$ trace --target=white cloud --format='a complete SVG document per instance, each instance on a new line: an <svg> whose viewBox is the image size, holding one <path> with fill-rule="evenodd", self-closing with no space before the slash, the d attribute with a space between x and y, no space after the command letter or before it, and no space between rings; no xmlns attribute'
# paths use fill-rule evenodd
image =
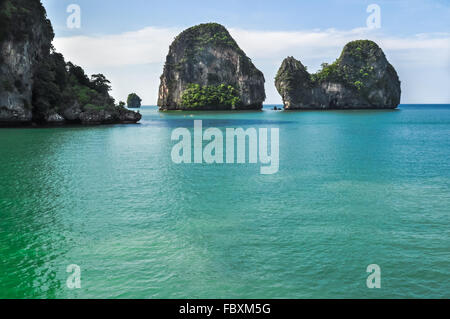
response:
<svg viewBox="0 0 450 319"><path fill-rule="evenodd" d="M54 46L64 54L69 59L80 65L91 68L100 67L117 67L122 66L155 63L163 61L168 51L168 47L175 37L179 30L148 27L141 30L114 35L98 36L81 36L58 38L54 39Z"/></svg>
<svg viewBox="0 0 450 319"><path fill-rule="evenodd" d="M410 37L388 37L381 34L365 28L361 28L348 31L342 31L331 29L322 31L304 32L306 31L291 32L249 31L238 29L229 30L247 54L255 59L266 59L272 57L284 57L288 55L295 55L302 60L315 59L336 59L346 43L358 39L368 39L373 40L379 44L385 52L395 54L396 52L407 51L411 59L419 63L442 62L447 55L450 49L450 33L430 34L421 34ZM432 50L440 59L429 61L428 56L423 56L422 50Z"/></svg>
<svg viewBox="0 0 450 319"><path fill-rule="evenodd" d="M379 32L362 28L345 31L336 29L303 31L265 31L231 28L230 32L245 52L266 75L268 103L280 103L280 99L273 85L273 78L282 60L287 56L294 56L299 59L314 72L322 62L332 62L338 57L344 45L350 41L358 39L370 39L375 41L383 48L391 62L398 70L403 83L404 103L421 102L450 102L449 88L450 84L450 60L450 33L421 34L407 37L386 36ZM143 97L145 104L156 104L158 86L163 64L170 44L181 29L148 27L141 30L114 35L98 36L83 36L60 38L55 39L54 45L69 60L86 68L89 73L105 73L113 82L113 95L118 99L124 99L129 92L136 91ZM436 85L430 87L429 83L435 81Z"/></svg>

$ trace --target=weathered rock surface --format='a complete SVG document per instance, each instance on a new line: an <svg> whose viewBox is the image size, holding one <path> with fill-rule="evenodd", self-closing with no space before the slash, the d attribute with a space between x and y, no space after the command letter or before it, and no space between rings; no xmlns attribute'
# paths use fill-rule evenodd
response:
<svg viewBox="0 0 450 319"><path fill-rule="evenodd" d="M0 3L0 67L0 122L27 122L32 120L32 103L33 81L34 73L39 62L44 59L50 50L51 42L54 36L50 23L45 16L45 12L39 1L19 0L14 1L8 0L2 0ZM25 15L21 10L15 9L19 7L24 10L29 10L35 14ZM27 19L23 20L26 15Z"/></svg>
<svg viewBox="0 0 450 319"><path fill-rule="evenodd" d="M366 40L352 42L346 45L339 59L331 65L324 64L322 70L315 74L309 74L305 66L299 61L292 57L285 58L278 72L275 82L278 91L282 97L285 109L289 110L296 109L396 109L400 103L401 97L401 84L395 69L388 61L382 50L376 43Z"/></svg>
<svg viewBox="0 0 450 319"><path fill-rule="evenodd" d="M226 28L218 24L211 23L209 24L202 24L188 29L181 33L170 46L161 80L159 92L158 106L163 110L190 110L195 109L208 110L227 109L246 110L251 109L260 110L266 97L264 86L265 80L263 75L239 47ZM215 88L216 91L220 91L220 86L229 88L229 92L223 93L226 99L226 94L233 94L236 89L236 103L223 102L224 97L218 99L218 103L211 103L214 99L198 96L198 102L191 105L183 105L183 93L193 85L198 85L202 88Z"/></svg>
<svg viewBox="0 0 450 319"><path fill-rule="evenodd" d="M60 123L64 123L66 122L65 118L57 113L52 113L54 114L49 114L46 118L46 122L51 124L53 123L55 124Z"/></svg>
<svg viewBox="0 0 450 319"><path fill-rule="evenodd" d="M142 99L136 94L134 93L130 93L127 100L127 104L128 108L140 108L141 106Z"/></svg>
<svg viewBox="0 0 450 319"><path fill-rule="evenodd" d="M0 124L36 123L47 124L82 123L135 123L141 119L141 115L115 105L114 100L108 93L110 89L109 82L102 74L93 75L90 80L84 73L83 69L70 63L66 63L63 56L55 52L51 44L54 37L53 29L40 0L0 0Z"/></svg>

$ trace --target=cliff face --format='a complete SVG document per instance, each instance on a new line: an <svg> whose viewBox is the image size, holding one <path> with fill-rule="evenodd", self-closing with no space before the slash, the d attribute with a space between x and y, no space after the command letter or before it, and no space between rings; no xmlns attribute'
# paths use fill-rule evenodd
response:
<svg viewBox="0 0 450 319"><path fill-rule="evenodd" d="M169 51L161 80L158 103L161 109L168 110L207 109L211 110L220 109L261 109L266 96L264 86L265 80L263 75L239 47L224 27L218 24L211 23L199 25L186 30L179 35L172 44ZM186 98L187 89L192 96Z"/></svg>
<svg viewBox="0 0 450 319"><path fill-rule="evenodd" d="M66 63L63 56L55 52L51 44L54 37L53 29L40 0L0 0L0 124L7 124L37 122L35 123L59 123L70 122L91 124L125 122L135 123L141 119L141 115L121 107L115 106L114 99L107 93L110 89L109 82L102 74L93 75L90 80L84 73L83 69L70 63Z"/></svg>
<svg viewBox="0 0 450 319"><path fill-rule="evenodd" d="M127 99L127 104L129 108L140 108L141 106L142 99L136 94L134 93L130 93Z"/></svg>
<svg viewBox="0 0 450 319"><path fill-rule="evenodd" d="M396 109L400 103L401 95L401 85L398 75L394 68L388 61L385 55L379 46L370 40L353 41L346 45L339 59L331 65L324 64L322 70L315 74L309 74L303 64L292 57L284 60L278 72L275 82L278 91L282 97L285 109Z"/></svg>
<svg viewBox="0 0 450 319"><path fill-rule="evenodd" d="M32 120L32 95L34 82L33 77L39 62L43 60L48 54L54 35L50 23L45 17L45 12L39 1L21 0L9 1L11 0L1 0L0 3L0 77L0 121L15 122L26 122Z"/></svg>

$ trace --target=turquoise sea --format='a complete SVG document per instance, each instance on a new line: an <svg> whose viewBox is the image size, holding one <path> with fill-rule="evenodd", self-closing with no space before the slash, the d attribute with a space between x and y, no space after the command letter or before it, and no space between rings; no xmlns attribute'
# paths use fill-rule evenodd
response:
<svg viewBox="0 0 450 319"><path fill-rule="evenodd" d="M0 129L0 298L450 298L450 105L404 105L395 111L274 112L269 105L263 112L225 113L159 113L155 107L145 107L140 111L144 116L141 125L118 125L87 127ZM222 165L175 165L171 159L171 132L178 127L192 128L194 120L202 119L204 127L280 128L280 171L274 175L260 175L260 164ZM370 263L381 266L382 289L368 289L366 268ZM69 275L65 269L72 264L80 265L82 289L69 289L65 283Z"/></svg>

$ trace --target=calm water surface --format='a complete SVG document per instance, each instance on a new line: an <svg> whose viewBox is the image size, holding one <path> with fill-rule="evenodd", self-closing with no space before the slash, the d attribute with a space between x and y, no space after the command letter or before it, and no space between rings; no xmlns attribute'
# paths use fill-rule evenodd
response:
<svg viewBox="0 0 450 319"><path fill-rule="evenodd" d="M155 108L146 107L141 110L144 116L141 125L117 125L97 127L0 129L0 298L373 298L393 298L450 297L450 106L404 106L397 111L288 112L208 113L158 113ZM194 119L202 119L204 127L249 127L280 128L280 171L277 175L264 176L259 174L260 165L174 165L171 160L171 131L178 127L192 127ZM369 290L366 286L366 266L376 263L382 267L382 290ZM82 290L69 290L66 286L66 266L76 264L82 268Z"/></svg>

